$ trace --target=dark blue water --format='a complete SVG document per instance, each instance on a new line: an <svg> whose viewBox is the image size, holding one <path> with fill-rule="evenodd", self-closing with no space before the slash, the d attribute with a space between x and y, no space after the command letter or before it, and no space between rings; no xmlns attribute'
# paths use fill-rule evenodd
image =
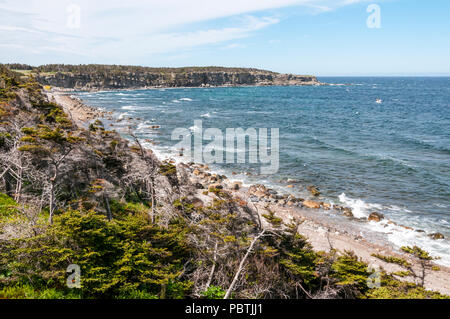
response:
<svg viewBox="0 0 450 319"><path fill-rule="evenodd" d="M240 174L235 179L242 179L249 183L262 182L278 187L286 186L289 178L299 181L294 190L288 190L307 197L306 186L317 185L327 200L352 206L357 216L366 216L374 211L379 211L398 223L431 232L440 232L450 238L450 77L434 78L343 78L320 78L322 82L340 84L331 86L279 87L259 87L151 90L89 93L82 93L80 97L88 104L115 111L117 116L124 118L133 117L137 134L143 139L150 138L161 142L157 149L168 152L175 142L170 141L172 130L177 127L191 128L197 119L203 120L203 127L228 128L280 128L280 169L277 175L258 176L259 168L251 165L223 165L218 168L228 173L233 171ZM391 241L400 244L420 243L431 251L441 255L450 254L448 241L429 241L425 235L418 239L416 234L391 235ZM148 129L148 125L161 125L162 129L156 132ZM125 120L118 127L131 124ZM251 172L253 176L246 176L244 172Z"/></svg>

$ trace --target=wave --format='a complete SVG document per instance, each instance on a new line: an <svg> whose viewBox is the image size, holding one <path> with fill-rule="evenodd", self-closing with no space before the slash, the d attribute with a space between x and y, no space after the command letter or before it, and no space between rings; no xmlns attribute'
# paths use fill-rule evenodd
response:
<svg viewBox="0 0 450 319"><path fill-rule="evenodd" d="M416 230L407 228L397 224L391 223L388 218L380 222L370 222L367 226L370 230L386 234L387 240L399 248L405 246L418 246L427 251L433 256L437 256L441 258L437 263L450 267L450 242L447 240L436 240L432 239L425 233L417 232ZM340 202L351 208L356 218L367 218L372 212L377 211L379 212L397 214L400 219L407 219L411 221L411 217L408 217L408 213L412 213L410 210L393 205L389 206L385 206L378 204L368 203L360 199L349 198L344 192L339 197ZM427 223L422 219L416 223L422 228L425 228L429 233L436 231L432 222Z"/></svg>
<svg viewBox="0 0 450 319"><path fill-rule="evenodd" d="M118 119L122 120L126 118L124 117L131 116L131 114L127 112L123 112L125 113L121 113L118 117Z"/></svg>
<svg viewBox="0 0 450 319"><path fill-rule="evenodd" d="M126 106L121 107L121 109L126 110L134 110L138 107L134 105L128 105Z"/></svg>
<svg viewBox="0 0 450 319"><path fill-rule="evenodd" d="M319 149L333 151L341 153L352 157L356 157L364 159L371 161L379 162L381 164L391 164L396 166L400 166L404 169L411 171L417 172L418 168L414 165L404 160L385 154L379 153L375 154L360 152L357 150L352 150L341 146L337 146L323 141L316 137L312 137L312 139Z"/></svg>
<svg viewBox="0 0 450 319"><path fill-rule="evenodd" d="M405 143L412 145L417 146L424 148L428 150L432 150L445 153L450 155L450 148L444 146L440 146L432 144L430 140L425 140L412 137L402 136L400 136L401 140Z"/></svg>
<svg viewBox="0 0 450 319"><path fill-rule="evenodd" d="M357 218L367 218L373 211L374 210L382 210L383 206L379 204L375 204L367 203L360 199L353 199L349 197L344 193L339 196L339 200L344 204L352 209L353 213L353 215Z"/></svg>
<svg viewBox="0 0 450 319"><path fill-rule="evenodd" d="M193 132L198 132L202 129L201 128L195 125L189 128L189 130L191 130Z"/></svg>

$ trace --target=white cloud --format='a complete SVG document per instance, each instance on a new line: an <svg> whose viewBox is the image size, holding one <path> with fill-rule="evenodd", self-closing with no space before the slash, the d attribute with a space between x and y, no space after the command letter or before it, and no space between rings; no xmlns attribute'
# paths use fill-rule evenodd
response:
<svg viewBox="0 0 450 319"><path fill-rule="evenodd" d="M268 17L260 18L256 18L252 16L247 16L247 21L244 25L237 27L228 27L220 29L215 29L201 30L193 32L179 33L166 33L151 35L143 39L151 44L148 53L162 53L170 51L174 51L180 49L187 49L208 44L214 44L244 38L249 36L254 32L279 22L279 19Z"/></svg>
<svg viewBox="0 0 450 319"><path fill-rule="evenodd" d="M87 0L5 0L0 2L0 44L10 43L42 52L50 51L90 57L98 59L132 57L171 52L177 53L181 50L189 50L195 47L223 43L251 36L256 32L279 22L279 18L274 18L272 13L262 16L261 11L299 5L312 8L319 12L328 11L351 2L358 2L363 0L229 0L225 1L203 0ZM81 10L80 28L74 29L69 28L67 23L70 13L66 9L72 4L78 5ZM207 21L232 17L241 17L226 24L221 19L222 27L208 25ZM202 27L193 27L193 23L201 23ZM10 52L14 48L10 46Z"/></svg>

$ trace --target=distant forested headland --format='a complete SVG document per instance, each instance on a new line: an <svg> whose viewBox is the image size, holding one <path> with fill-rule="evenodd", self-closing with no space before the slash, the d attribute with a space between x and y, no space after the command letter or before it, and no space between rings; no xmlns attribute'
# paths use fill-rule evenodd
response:
<svg viewBox="0 0 450 319"><path fill-rule="evenodd" d="M44 65L35 67L23 64L8 64L7 67L26 76L33 75L39 83L60 88L88 90L146 88L155 87L203 87L226 86L259 86L282 85L316 85L320 84L315 76L305 75L282 74L270 71L251 68L230 68L213 66L205 67L159 68L136 66L108 65L76 65L54 64Z"/></svg>

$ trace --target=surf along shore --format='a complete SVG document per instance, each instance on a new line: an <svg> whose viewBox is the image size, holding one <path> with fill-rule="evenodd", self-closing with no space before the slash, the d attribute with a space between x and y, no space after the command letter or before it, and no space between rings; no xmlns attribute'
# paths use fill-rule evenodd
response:
<svg viewBox="0 0 450 319"><path fill-rule="evenodd" d="M267 222L262 216L270 211L274 212L277 217L287 221L298 219L304 221L299 227L299 233L307 238L316 251L329 251L333 249L340 251L352 251L364 261L374 268L380 267L390 273L401 271L405 269L395 264L385 262L373 256L374 255L402 258L412 264L415 272L419 273L421 268L419 261L399 251L387 243L362 236L356 223L338 223L326 217L324 213L330 213L343 216L349 220L355 220L350 208L335 206L317 200L313 193L317 191L314 187L310 189L312 200L305 200L286 195L279 194L262 185L252 185L245 188L240 181L234 181L226 176L214 174L208 166L202 164L186 163L175 158L171 161L177 165L183 166L189 173L189 180L194 185L199 185L196 196L205 205L213 201L214 195L204 191L211 187L228 190L236 200L244 202L255 209L263 226L268 226ZM74 93L54 88L47 92L49 99L61 105L77 125L81 127L88 127L94 120L110 118L113 114L85 105L80 99L70 96ZM425 286L428 290L438 291L444 294L450 295L450 268L439 265L439 270L429 271L425 279ZM371 219L375 222L384 217L373 215ZM405 276L404 280L414 282L414 278ZM401 225L396 226L407 228ZM359 221L363 223L368 221Z"/></svg>

